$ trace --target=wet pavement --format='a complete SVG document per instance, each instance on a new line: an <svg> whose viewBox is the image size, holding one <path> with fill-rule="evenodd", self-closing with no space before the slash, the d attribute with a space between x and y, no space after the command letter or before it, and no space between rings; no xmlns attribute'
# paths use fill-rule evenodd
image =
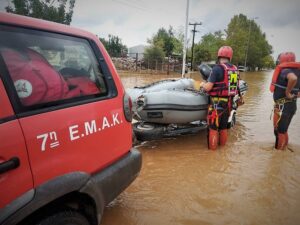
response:
<svg viewBox="0 0 300 225"><path fill-rule="evenodd" d="M300 111L295 115L289 130L290 139L289 150L285 151L277 151L273 149L274 141L272 122L270 118L273 103L269 87L272 71L267 72L243 73L241 78L248 82L249 88L245 98L245 104L238 109L237 124L230 132L229 140L227 146L220 148L216 151L207 151L206 131L202 131L196 134L142 143L136 147L143 153L143 163L141 173L134 183L106 208L101 225L210 225L282 225L300 225ZM125 87L141 86L160 79L173 78L175 76L157 75L121 75L122 80ZM200 75L196 74L192 78L198 79ZM298 99L298 110L300 105Z"/></svg>

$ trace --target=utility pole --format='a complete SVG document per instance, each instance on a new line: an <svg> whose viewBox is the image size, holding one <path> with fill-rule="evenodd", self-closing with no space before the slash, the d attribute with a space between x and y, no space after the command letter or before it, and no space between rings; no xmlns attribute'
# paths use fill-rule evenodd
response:
<svg viewBox="0 0 300 225"><path fill-rule="evenodd" d="M192 47L191 52L192 50L191 63L191 70L193 70L193 56L194 50L193 52L194 47L194 43L195 33L199 31L196 30L196 26L198 25L202 25L201 21L200 23L190 23L188 24L194 26L194 29L192 30L193 34Z"/></svg>
<svg viewBox="0 0 300 225"><path fill-rule="evenodd" d="M186 9L186 14L185 29L184 41L183 54L182 70L182 77L186 76L185 75L185 69L186 57L187 41L187 31L188 27L189 13L189 0L187 0Z"/></svg>

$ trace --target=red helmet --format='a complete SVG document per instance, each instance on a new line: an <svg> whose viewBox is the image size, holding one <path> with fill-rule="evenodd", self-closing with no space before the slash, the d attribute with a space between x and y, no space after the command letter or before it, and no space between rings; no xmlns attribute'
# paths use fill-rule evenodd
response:
<svg viewBox="0 0 300 225"><path fill-rule="evenodd" d="M223 57L223 58L227 58L231 61L233 53L233 51L231 47L229 46L222 46L218 51L218 58Z"/></svg>
<svg viewBox="0 0 300 225"><path fill-rule="evenodd" d="M280 54L279 55L277 59L277 64L280 64L286 62L295 62L296 60L295 54L292 52L284 52Z"/></svg>

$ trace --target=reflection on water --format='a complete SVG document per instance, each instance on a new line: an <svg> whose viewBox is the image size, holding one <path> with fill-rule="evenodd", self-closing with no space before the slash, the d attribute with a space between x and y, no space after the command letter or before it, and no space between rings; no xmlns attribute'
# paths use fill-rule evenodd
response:
<svg viewBox="0 0 300 225"><path fill-rule="evenodd" d="M241 77L248 82L249 90L245 98L246 104L238 109L238 124L231 130L228 145L214 152L207 150L206 137L205 131L192 135L143 143L136 147L143 153L143 163L141 174L133 184L105 209L102 225L170 225L209 225L239 224L248 225L260 224L285 225L300 225L300 129L300 112L294 117L289 130L291 142L290 147L295 151L274 151L273 146L274 140L270 115L272 107L272 97L268 90L272 72L244 73ZM127 75L121 77L125 87L130 87L147 84L157 80L170 78L170 76L147 75L139 76L132 76ZM192 77L197 79L198 74Z"/></svg>

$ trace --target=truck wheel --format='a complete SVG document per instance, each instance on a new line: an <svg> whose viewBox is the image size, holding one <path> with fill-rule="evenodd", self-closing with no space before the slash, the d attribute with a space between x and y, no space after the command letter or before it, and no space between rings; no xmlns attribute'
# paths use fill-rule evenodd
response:
<svg viewBox="0 0 300 225"><path fill-rule="evenodd" d="M137 140L142 141L148 141L157 139L161 139L163 136L164 130L165 130L163 125L152 123L142 123L138 122L140 123L135 123L133 127L134 132L137 139Z"/></svg>
<svg viewBox="0 0 300 225"><path fill-rule="evenodd" d="M90 225L89 221L81 214L73 210L67 210L65 211L61 211L51 215L39 221L36 225Z"/></svg>

